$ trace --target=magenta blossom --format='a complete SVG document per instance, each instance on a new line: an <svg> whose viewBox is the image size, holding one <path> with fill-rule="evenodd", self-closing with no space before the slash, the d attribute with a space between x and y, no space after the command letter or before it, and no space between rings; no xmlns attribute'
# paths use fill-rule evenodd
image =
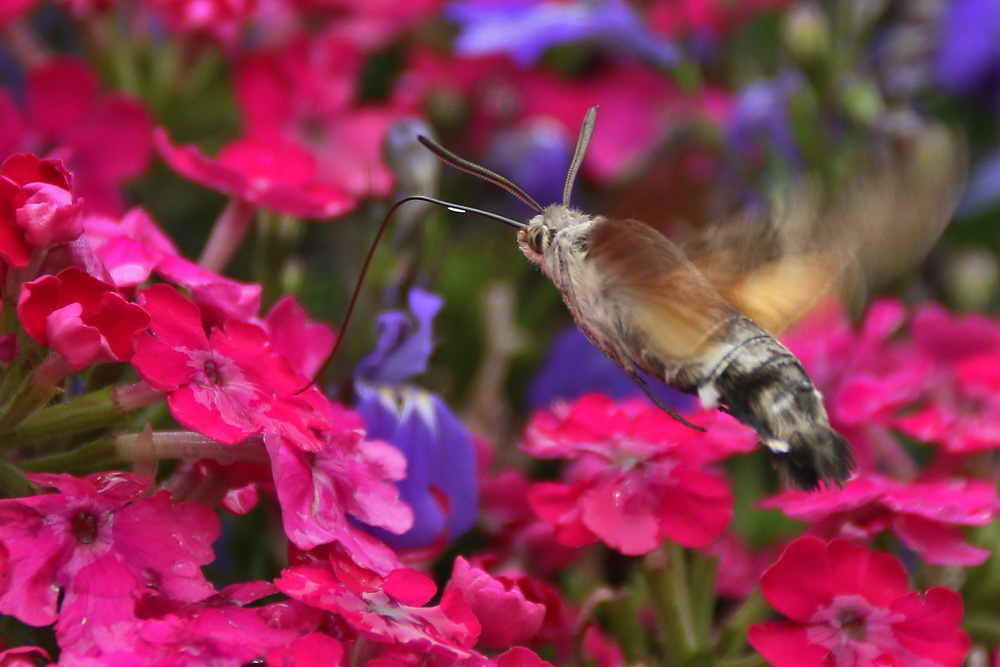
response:
<svg viewBox="0 0 1000 667"><path fill-rule="evenodd" d="M869 551L840 538L828 543L810 536L794 541L761 579L761 590L768 602L788 619L754 625L749 630L749 643L775 667L854 667L858 665L909 665L915 667L959 667L970 650L970 638L960 627L963 614L962 598L955 591L941 587L933 587L923 595L910 591L905 569L900 561L891 555Z"/></svg>
<svg viewBox="0 0 1000 667"><path fill-rule="evenodd" d="M157 284L141 292L138 299L151 317L150 333L140 334L136 341L132 364L142 378L154 388L167 392L167 403L174 418L184 426L224 443L233 444L250 436L275 431L305 450L318 451L323 446L310 429L325 423L327 403L315 388L302 392L310 381L294 370L288 360L274 352L265 330L258 325L230 319L221 327L206 333L199 308L170 286Z"/></svg>
<svg viewBox="0 0 1000 667"><path fill-rule="evenodd" d="M537 413L526 430L524 450L539 458L565 458L574 462L563 474L564 483L537 482L529 491L529 502L541 518L557 527L556 539L565 544L582 546L600 540L626 555L648 554L666 538L688 547L703 547L721 535L732 517L732 496L723 476L702 466L753 446L753 438L744 428L725 428L728 417L702 413L694 421L708 425L705 435L680 424L654 406L639 400L615 404L608 398L591 393L569 406L557 406L553 411Z"/></svg>
<svg viewBox="0 0 1000 667"><path fill-rule="evenodd" d="M934 564L971 566L981 564L991 555L989 550L967 544L958 526L990 524L1000 511L995 482L984 480L938 479L901 483L878 475L868 474L855 479L841 489L828 489L821 493L809 494L797 491L787 491L761 503L762 507L782 509L789 517L812 523L809 534L825 539L842 537L857 541L868 542L879 533L890 529L907 546L927 562Z"/></svg>
<svg viewBox="0 0 1000 667"><path fill-rule="evenodd" d="M104 216L88 216L83 220L87 239L119 288L124 289L141 285L154 273L167 282L184 287L201 310L203 323L207 326L220 325L229 319L254 320L261 307L261 285L242 283L204 268L182 256L174 244L143 209L132 209L118 220Z"/></svg>
<svg viewBox="0 0 1000 667"><path fill-rule="evenodd" d="M60 158L74 175L74 193L84 199L88 213L119 214L123 208L120 186L123 182L141 175L147 168L152 152L151 134L152 124L150 113L139 101L117 92L100 93L98 75L88 64L71 58L57 57L48 59L28 71L26 78L27 103L24 115L25 125L33 139L28 145L32 152L51 158Z"/></svg>
<svg viewBox="0 0 1000 667"><path fill-rule="evenodd" d="M108 271L117 287L122 290L140 285L148 280L157 264L166 256L179 254L173 243L156 225L145 210L136 208L127 212L119 220L109 216L90 215L84 216L83 225L87 240Z"/></svg>
<svg viewBox="0 0 1000 667"><path fill-rule="evenodd" d="M790 4L790 0L746 0L736 3L722 3L711 0L655 0L649 7L650 20L654 28L663 33L672 36L692 35L707 39L717 39L727 36L737 27L748 22L763 12L776 10Z"/></svg>
<svg viewBox="0 0 1000 667"><path fill-rule="evenodd" d="M329 667L342 664L344 652L343 646L335 639L328 635L317 632L301 637L287 645L272 648L266 655L266 665L276 667Z"/></svg>
<svg viewBox="0 0 1000 667"><path fill-rule="evenodd" d="M260 138L249 137L236 141L223 148L216 159L205 157L195 145L177 146L171 143L165 131L159 128L154 134L155 145L167 163L177 172L188 179L238 199L283 213L303 218L322 219L341 215L354 207L355 201L336 185L317 180L317 166L313 157L303 149L274 137Z"/></svg>
<svg viewBox="0 0 1000 667"><path fill-rule="evenodd" d="M382 145L389 128L398 120L419 115L419 108L412 100L402 101L395 98L380 104L355 104L357 84L365 63L364 50L343 24L343 15L355 12L354 2L340 10L337 23L345 30L313 34L307 39L291 40L280 49L246 59L236 72L236 90L238 102L247 130L247 142L255 145L280 147L296 157L293 174L305 179L307 164L309 182L340 193L352 201L368 196L385 197L391 192L393 176L382 155ZM380 21L391 21L415 10L422 2L408 4L404 10L398 6L378 8L380 3L366 4L365 9L381 10ZM275 168L285 171L289 168L279 161Z"/></svg>
<svg viewBox="0 0 1000 667"><path fill-rule="evenodd" d="M199 38L211 40L223 47L235 47L240 34L250 22L257 4L256 0L153 0L149 4L152 9L157 12L169 31L184 38Z"/></svg>
<svg viewBox="0 0 1000 667"><path fill-rule="evenodd" d="M430 577L410 568L399 568L384 576L358 566L341 552L333 551L326 566L303 565L287 568L274 583L282 592L309 605L337 614L358 634L377 644L385 644L389 650L404 650L408 653L423 652L448 659L453 665L465 660L476 660L477 654L471 650L480 632L480 625L461 592L454 590L445 591L438 606L428 607L424 606L435 595L436 587Z"/></svg>
<svg viewBox="0 0 1000 667"><path fill-rule="evenodd" d="M914 408L901 415L896 421L896 426L905 433L923 442L939 444L947 451L955 453L989 451L1000 447L1000 401L997 397L997 390L1000 386L1000 330L994 322L975 314L955 316L936 304L928 304L915 311L910 327L918 350L934 363L928 381L921 383L920 397Z"/></svg>
<svg viewBox="0 0 1000 667"><path fill-rule="evenodd" d="M273 434L264 437L271 459L275 486L283 514L284 529L291 542L304 551L334 541L362 567L384 574L398 566L398 560L390 549L349 522L348 515L370 526L377 526L395 534L405 533L413 525L413 512L401 499L395 483L406 476L406 461L401 452L387 443L365 439L360 417L336 405L331 405L333 425L321 434L323 450L308 453Z"/></svg>
<svg viewBox="0 0 1000 667"><path fill-rule="evenodd" d="M336 338L332 328L322 323L309 321L307 312L293 296L286 296L275 303L264 320L264 325L268 330L272 344L277 352L289 360L298 372L309 377L314 377L332 349Z"/></svg>
<svg viewBox="0 0 1000 667"><path fill-rule="evenodd" d="M546 616L545 606L528 598L522 590L516 577L502 575L494 577L478 567L472 566L463 556L455 558L454 570L445 590L457 589L462 592L482 626L479 642L482 646L500 648L527 643L538 633Z"/></svg>
<svg viewBox="0 0 1000 667"><path fill-rule="evenodd" d="M60 242L71 241L80 236L83 230L80 200L74 197L71 176L60 160L42 160L32 154L16 154L6 159L0 167L0 257L13 267L22 267L27 264L33 252Z"/></svg>
<svg viewBox="0 0 1000 667"><path fill-rule="evenodd" d="M112 285L101 281L76 268L67 268L55 276L47 275L24 285L17 306L19 318L26 332L42 345L52 346L76 371L95 361L126 361L132 357L132 340L140 332L145 330L150 318L141 307L126 301Z"/></svg>
<svg viewBox="0 0 1000 667"><path fill-rule="evenodd" d="M144 592L135 603L135 619L126 632L119 632L113 640L117 644L103 655L104 665L149 665L188 664L237 666L249 663L316 629L322 621L322 613L297 601L281 600L260 606L249 605L277 592L272 584L265 582L249 582L230 586L208 598L196 602L172 599L155 591ZM78 659L82 656L65 650L61 657Z"/></svg>
<svg viewBox="0 0 1000 667"><path fill-rule="evenodd" d="M59 493L0 501L0 541L8 548L11 586L0 598L0 611L37 627L57 622L56 630L61 648L95 658L116 642L114 627L133 619L135 597L146 591L160 591L178 600L201 601L214 592L199 568L215 559L210 545L219 535L218 520L209 509L194 503L173 504L166 492L140 498L148 485L148 479L127 473L111 472L80 478L57 474L29 474L31 481L58 489Z"/></svg>

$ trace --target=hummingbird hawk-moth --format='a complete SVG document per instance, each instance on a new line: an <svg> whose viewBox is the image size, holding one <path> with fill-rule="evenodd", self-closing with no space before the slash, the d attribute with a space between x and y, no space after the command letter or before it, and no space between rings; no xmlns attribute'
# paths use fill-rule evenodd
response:
<svg viewBox="0 0 1000 667"><path fill-rule="evenodd" d="M800 361L773 336L788 327L834 286L845 287L853 277L878 278L923 255L941 232L956 203L960 170L950 151L938 170L942 178L921 180L918 173L929 165L885 163L876 165L822 213L815 197L803 193L767 217L726 220L676 244L646 223L591 215L570 206L570 193L596 122L596 107L586 114L566 180L562 202L543 207L510 180L456 155L421 135L420 142L446 163L502 187L532 208L537 214L525 224L495 214L435 200L457 212L475 212L515 226L521 252L554 283L575 322L590 341L637 382L662 409L693 427L654 396L640 372L697 396L703 406L720 408L754 429L793 487L816 490L820 483L842 485L856 467L850 444L831 427L823 400Z"/></svg>

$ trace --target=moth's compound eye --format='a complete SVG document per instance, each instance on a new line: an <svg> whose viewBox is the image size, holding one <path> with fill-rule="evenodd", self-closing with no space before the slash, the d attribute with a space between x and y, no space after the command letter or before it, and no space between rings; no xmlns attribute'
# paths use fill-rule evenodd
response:
<svg viewBox="0 0 1000 667"><path fill-rule="evenodd" d="M534 229L530 230L527 236L527 245L534 253L542 253L542 245L544 230L542 227L535 227Z"/></svg>

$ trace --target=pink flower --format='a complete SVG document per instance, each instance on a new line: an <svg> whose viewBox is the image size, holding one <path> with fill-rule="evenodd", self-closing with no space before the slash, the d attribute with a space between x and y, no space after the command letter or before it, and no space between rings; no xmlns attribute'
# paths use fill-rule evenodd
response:
<svg viewBox="0 0 1000 667"><path fill-rule="evenodd" d="M980 315L953 316L936 304L927 304L917 310L912 319L910 329L914 343L910 358L925 368L923 378L914 377L907 389L909 406L895 415L891 422L899 430L922 442L939 444L948 452L961 453L993 450L1000 445L1000 401L997 397L997 390L1000 386L1000 326Z"/></svg>
<svg viewBox="0 0 1000 667"><path fill-rule="evenodd" d="M266 665L274 667L330 667L341 664L344 654L344 650L340 642L327 635L318 632L309 634L299 638L285 646L275 647L269 650L266 656Z"/></svg>
<svg viewBox="0 0 1000 667"><path fill-rule="evenodd" d="M242 283L204 268L180 255L163 255L154 272L166 281L186 288L194 302L200 308L202 320L206 326L220 326L230 319L245 321L254 320L260 310L262 286L258 284L248 284Z"/></svg>
<svg viewBox="0 0 1000 667"><path fill-rule="evenodd" d="M154 143L164 159L174 170L188 179L236 198L283 213L303 218L324 219L343 214L355 206L355 201L337 185L318 180L315 160L308 152L276 137L248 137L235 141L221 150L217 158L207 158L195 145L179 146L172 144L163 128L154 132Z"/></svg>
<svg viewBox="0 0 1000 667"><path fill-rule="evenodd" d="M153 590L139 596L135 604L135 620L127 630L116 633L103 657L107 664L175 664L236 665L250 663L270 651L286 647L291 642L316 629L322 621L322 613L296 601L282 600L259 606L249 605L277 592L272 584L265 582L250 582L230 586L208 598L198 601L174 600ZM70 652L64 651L63 658L69 657Z"/></svg>
<svg viewBox="0 0 1000 667"><path fill-rule="evenodd" d="M49 655L44 649L37 647L22 646L8 649L0 652L0 667L36 667L39 660L43 660L45 665L54 665Z"/></svg>
<svg viewBox="0 0 1000 667"><path fill-rule="evenodd" d="M354 105L357 83L365 61L364 52L350 36L328 33L290 42L279 51L255 57L242 64L236 75L239 106L245 118L248 139L262 144L284 146L309 158L315 182L342 193L353 200L368 196L386 197L391 189L394 177L382 157L382 144L388 130L398 120L419 115L419 108L410 100L391 99L383 104Z"/></svg>
<svg viewBox="0 0 1000 667"><path fill-rule="evenodd" d="M57 243L76 239L83 232L80 200L73 197L72 178L59 160L42 160L31 154L17 154L6 159L0 168L0 258L16 268L27 265L33 251L43 249Z"/></svg>
<svg viewBox="0 0 1000 667"><path fill-rule="evenodd" d="M737 531L729 531L706 547L705 554L718 558L718 568L715 585L715 593L720 598L734 600L743 600L753 592L763 571L773 562L778 549L770 548L760 551L752 551Z"/></svg>
<svg viewBox="0 0 1000 667"><path fill-rule="evenodd" d="M581 556L579 549L559 543L555 538L555 529L553 525L540 520L531 507L528 496L530 482L523 472L516 470L504 470L495 476L487 477L481 472L479 477L480 507L478 522L487 532L490 538L491 551L503 559L531 563L532 571L543 575L552 574L562 571ZM489 455L490 451L480 446L477 450L477 463L483 462Z"/></svg>
<svg viewBox="0 0 1000 667"><path fill-rule="evenodd" d="M148 166L152 151L151 140L152 123L149 111L138 101L119 93L100 94L98 77L87 63L70 58L52 58L28 71L26 82L27 103L25 113L25 125L32 130L36 140L31 146L33 152L62 160L74 176L74 193L85 200L88 213L119 214L123 207L119 188L122 182L140 175Z"/></svg>
<svg viewBox="0 0 1000 667"><path fill-rule="evenodd" d="M526 131L538 121L554 122L566 141L569 153L588 107L600 106L598 126L581 169L599 182L607 182L624 175L664 136L664 128L674 125L681 119L696 117L721 118L729 106L728 95L709 87L693 98L681 94L675 86L653 69L625 60L611 64L579 80L569 80L540 67L525 70L516 67L506 58L443 59L416 50L407 75L400 82L399 97L423 100L437 93L457 94L470 101L469 142L481 152L506 129ZM519 183L523 187L531 191L531 183Z"/></svg>
<svg viewBox="0 0 1000 667"><path fill-rule="evenodd" d="M743 2L730 4L716 2L712 0L656 0L649 9L650 21L654 28L667 35L678 36L692 33L705 38L721 38L726 36L739 26L748 22L760 13L790 4L790 0L744 0Z"/></svg>
<svg viewBox="0 0 1000 667"><path fill-rule="evenodd" d="M625 667L626 661L620 646L602 633L598 625L590 625L585 632L583 642L586 653L591 659L596 667Z"/></svg>
<svg viewBox="0 0 1000 667"><path fill-rule="evenodd" d="M223 324L227 319L254 320L260 310L261 286L257 284L244 284L206 269L183 257L170 239L142 209L132 209L119 220L104 216L88 216L83 220L87 239L119 288L135 287L146 281L152 273L173 284L184 287L201 310L203 321L207 326Z"/></svg>
<svg viewBox="0 0 1000 667"><path fill-rule="evenodd" d="M396 569L384 577L358 566L341 552L333 551L327 566L302 565L287 568L274 583L282 592L309 605L335 613L355 631L377 645L382 643L390 650L404 650L410 655L421 652L459 661L477 656L470 648L479 636L480 625L461 592L454 590L445 591L438 606L423 607L435 594L436 587L429 576L408 568Z"/></svg>
<svg viewBox="0 0 1000 667"><path fill-rule="evenodd" d="M132 357L132 340L140 332L146 329L150 318L141 307L126 301L117 291L114 286L96 279L76 268L67 268L55 276L47 275L24 285L17 306L19 318L26 332L39 343L49 346L65 358L74 369L79 370L96 361L126 361Z"/></svg>
<svg viewBox="0 0 1000 667"><path fill-rule="evenodd" d="M574 462L563 476L565 483L537 483L529 490L529 501L540 518L556 526L556 539L565 544L582 546L600 540L626 555L638 555L652 551L667 537L687 547L703 547L722 534L732 517L732 496L722 475L701 468L707 463L752 446L753 438L743 429L732 431L731 439L724 439L726 430L710 425L705 435L681 425L659 409L641 400L616 405L606 397L590 394L567 407L537 414L528 426L523 447L530 454L543 458L567 458ZM725 423L726 417L697 416L695 421Z"/></svg>
<svg viewBox="0 0 1000 667"><path fill-rule="evenodd" d="M1000 446L1000 347L939 365L935 379L926 387L924 400L917 411L899 418L897 422L899 429L923 442L938 443L948 451L958 453L992 451Z"/></svg>
<svg viewBox="0 0 1000 667"><path fill-rule="evenodd" d="M85 215L83 222L86 238L109 272L116 286L120 289L135 287L147 281L154 270L164 257L180 254L171 240L157 226L145 210L134 207L118 219L111 216Z"/></svg>
<svg viewBox="0 0 1000 667"><path fill-rule="evenodd" d="M925 480L905 484L877 475L869 474L855 479L841 489L829 489L821 493L811 494L795 491L786 492L762 502L760 506L781 509L792 518L813 523L809 533L827 540L838 536L865 543L883 531L892 530L901 541L925 561L932 564L969 566L982 564L989 556L991 551L964 543L964 533L956 526L989 524L1000 511L995 482L985 480Z"/></svg>
<svg viewBox="0 0 1000 667"><path fill-rule="evenodd" d="M853 667L857 665L911 665L915 667L959 667L970 650L970 638L960 627L963 614L962 598L954 591L941 587L930 588L925 595L910 591L906 573L901 562L891 555L870 551L840 539L827 543L810 536L794 541L775 564L761 578L761 590L768 603L789 619L751 626L748 638L751 645L776 667Z"/></svg>
<svg viewBox="0 0 1000 667"><path fill-rule="evenodd" d="M396 534L405 533L413 525L413 512L400 498L395 482L406 477L406 461L401 452L387 443L365 439L360 418L342 407L330 405L334 412L330 429L321 433L323 450L306 452L275 435L264 437L271 458L274 481L282 511L285 532L293 544L304 550L336 541L361 566L384 575L398 566L398 560L391 550L350 523L347 516L371 526L378 526Z"/></svg>
<svg viewBox="0 0 1000 667"><path fill-rule="evenodd" d="M35 4L35 0L10 0L0 4L0 27L13 22L31 10Z"/></svg>
<svg viewBox="0 0 1000 667"><path fill-rule="evenodd" d="M193 503L173 504L166 492L139 498L148 485L148 479L125 473L102 473L80 478L57 474L33 474L28 477L37 484L55 487L60 493L0 501L0 540L10 552L11 587L0 597L0 611L35 627L55 623L60 646L87 655L99 654L113 632L108 629L133 617L134 596L146 590L158 590L178 600L200 601L213 593L199 567L215 559L210 545L219 535L218 521L209 509Z"/></svg>
<svg viewBox="0 0 1000 667"><path fill-rule="evenodd" d="M323 323L308 321L308 314L294 297L286 296L275 303L266 317L264 323L276 352L287 358L298 372L308 377L314 377L332 349L336 338L331 328Z"/></svg>
<svg viewBox="0 0 1000 667"><path fill-rule="evenodd" d="M364 52L354 40L329 37L327 33L307 37L301 33L294 39L290 39L278 49L255 52L243 58L234 71L234 84L238 105L251 134L265 134L282 127L291 119L301 118L304 123L309 118L319 119L339 113L348 107L354 97L358 79L362 75L366 57Z"/></svg>
<svg viewBox="0 0 1000 667"><path fill-rule="evenodd" d="M288 360L275 353L264 330L255 324L231 319L206 334L198 307L169 286L157 284L141 292L138 299L151 317L150 333L140 334L136 341L132 364L142 378L154 388L167 392L167 403L172 415L182 425L224 443L233 444L253 435L274 431L306 450L317 451L323 448L310 429L325 422L326 401L315 388L299 393L308 383L308 379L295 372Z"/></svg>
<svg viewBox="0 0 1000 667"><path fill-rule="evenodd" d="M528 649L520 646L516 646L496 658L495 663L497 667L553 667L551 663L543 660L536 654Z"/></svg>
<svg viewBox="0 0 1000 667"><path fill-rule="evenodd" d="M149 3L152 9L158 13L170 32L183 37L201 37L209 39L224 47L231 47L235 46L239 36L251 19L257 3L253 0L155 0Z"/></svg>
<svg viewBox="0 0 1000 667"><path fill-rule="evenodd" d="M952 314L941 304L930 302L917 307L911 319L911 327L912 335L919 348L932 358L948 362L953 362L1000 347L1000 329L996 322L979 313Z"/></svg>
<svg viewBox="0 0 1000 667"><path fill-rule="evenodd" d="M527 643L540 631L547 612L543 604L527 599L516 578L501 575L494 577L478 567L474 567L464 558L460 556L455 559L454 569L445 591L454 589L461 590L483 628L478 641L485 647L501 648Z"/></svg>

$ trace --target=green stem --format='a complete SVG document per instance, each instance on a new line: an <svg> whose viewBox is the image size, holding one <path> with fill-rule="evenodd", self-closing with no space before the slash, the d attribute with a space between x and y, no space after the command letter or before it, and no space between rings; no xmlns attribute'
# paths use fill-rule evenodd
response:
<svg viewBox="0 0 1000 667"><path fill-rule="evenodd" d="M255 272L264 287L263 302L264 307L268 307L278 299L280 295L290 291L285 278L289 257L302 235L304 227L299 221L288 216L278 216L269 212L263 212L258 217L259 223L256 230Z"/></svg>
<svg viewBox="0 0 1000 667"><path fill-rule="evenodd" d="M109 13L104 33L111 43L108 55L108 62L111 68L114 83L116 88L136 96L142 96L141 77L137 66L136 49L130 32L119 30L113 13Z"/></svg>
<svg viewBox="0 0 1000 667"><path fill-rule="evenodd" d="M13 435L30 416L49 401L60 390L50 385L37 385L30 379L23 383L15 397L1 409L0 418L0 433L7 435L0 441L0 451L7 450L16 445L13 441Z"/></svg>
<svg viewBox="0 0 1000 667"><path fill-rule="evenodd" d="M15 447L23 444L44 442L56 438L96 429L110 427L125 420L126 414L114 401L114 387L108 387L101 390L83 395L70 401L58 404L35 413L23 422L20 427L5 439L3 447Z"/></svg>
<svg viewBox="0 0 1000 667"><path fill-rule="evenodd" d="M113 443L113 438L106 437L77 448L71 451L24 461L20 463L20 467L27 472L71 472L75 474L85 474L93 471L114 469L123 467L123 461L118 455Z"/></svg>
<svg viewBox="0 0 1000 667"><path fill-rule="evenodd" d="M621 594L602 602L607 609L608 614L602 614L609 624L610 630L624 654L626 664L635 664L640 661L640 657L646 654L648 650L645 634L641 630L637 618L637 613L631 598L626 594Z"/></svg>
<svg viewBox="0 0 1000 667"><path fill-rule="evenodd" d="M690 581L691 599L693 606L695 636L708 639L710 633L715 612L715 586L718 563L718 558L704 554L698 551L691 551Z"/></svg>
<svg viewBox="0 0 1000 667"><path fill-rule="evenodd" d="M722 627L717 645L718 654L725 657L730 657L743 649L747 643L746 638L749 627L755 623L767 620L774 613L763 597L758 586L747 598L737 610Z"/></svg>
<svg viewBox="0 0 1000 667"><path fill-rule="evenodd" d="M685 580L687 568L684 559L683 549L675 544L669 543L669 555L660 550L647 556L641 569L646 582L660 629L664 639L664 655L676 662L693 654L698 643L695 631L689 595Z"/></svg>
<svg viewBox="0 0 1000 667"><path fill-rule="evenodd" d="M753 655L725 660L718 663L718 667L767 667L769 663L761 655L755 654Z"/></svg>

